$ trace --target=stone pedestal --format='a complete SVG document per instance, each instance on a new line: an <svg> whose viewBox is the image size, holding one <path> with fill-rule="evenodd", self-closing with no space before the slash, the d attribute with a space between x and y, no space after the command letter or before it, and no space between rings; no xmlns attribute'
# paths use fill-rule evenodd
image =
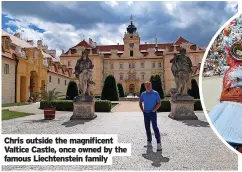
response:
<svg viewBox="0 0 242 172"><path fill-rule="evenodd" d="M171 112L168 117L169 117L176 120L196 120L199 118L195 115L194 110L194 98L190 96L181 96L177 95L179 96L172 96L170 100L171 108Z"/></svg>
<svg viewBox="0 0 242 172"><path fill-rule="evenodd" d="M93 97L86 97L78 96L74 98L73 103L73 114L70 119L70 120L81 119L93 119L97 117L97 115L95 113L95 103Z"/></svg>

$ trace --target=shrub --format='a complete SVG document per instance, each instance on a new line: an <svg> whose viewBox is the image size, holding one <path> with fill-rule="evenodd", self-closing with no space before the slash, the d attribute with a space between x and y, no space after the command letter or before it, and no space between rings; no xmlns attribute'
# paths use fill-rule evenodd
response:
<svg viewBox="0 0 242 172"><path fill-rule="evenodd" d="M161 102L161 106L159 107L158 112L170 112L171 110L170 101L168 100L162 100Z"/></svg>
<svg viewBox="0 0 242 172"><path fill-rule="evenodd" d="M110 112L112 107L111 105L111 101L107 100L99 100L95 102L95 111L98 112Z"/></svg>
<svg viewBox="0 0 242 172"><path fill-rule="evenodd" d="M164 93L162 88L161 79L159 75L152 75L150 79L150 81L152 84L152 89L158 92L160 96L161 99L164 99Z"/></svg>
<svg viewBox="0 0 242 172"><path fill-rule="evenodd" d="M78 96L78 89L77 85L75 81L70 81L68 85L67 91L66 94L66 99L69 100L73 100L74 98L74 97Z"/></svg>
<svg viewBox="0 0 242 172"><path fill-rule="evenodd" d="M124 97L125 96L124 93L123 87L121 83L119 83L117 84L119 95L119 97Z"/></svg>
<svg viewBox="0 0 242 172"><path fill-rule="evenodd" d="M194 79L192 79L191 82L191 90L188 91L188 94L193 97L195 98L193 99L200 99L199 90L199 88L196 80Z"/></svg>
<svg viewBox="0 0 242 172"><path fill-rule="evenodd" d="M159 109L158 108L158 112L169 112L171 111L171 107L170 102L169 100L165 100L165 99L161 101L161 105ZM194 111L198 111L203 110L200 99L196 99L194 105Z"/></svg>
<svg viewBox="0 0 242 172"><path fill-rule="evenodd" d="M115 78L113 77L115 76L110 75L106 77L102 91L101 95L101 99L103 100L118 101L119 99L117 87Z"/></svg>
<svg viewBox="0 0 242 172"><path fill-rule="evenodd" d="M57 108L55 109L58 111L73 111L73 101L71 100L56 100L52 102L52 105ZM96 100L95 103L95 112L110 112L111 110L111 102L107 100ZM44 108L48 107L48 103L45 101L41 101L40 104L40 109L44 109Z"/></svg>
<svg viewBox="0 0 242 172"><path fill-rule="evenodd" d="M202 105L200 99L196 99L195 101L194 108L195 111L202 110L203 110Z"/></svg>
<svg viewBox="0 0 242 172"><path fill-rule="evenodd" d="M146 89L145 88L145 84L143 83L142 82L140 89L140 96Z"/></svg>
<svg viewBox="0 0 242 172"><path fill-rule="evenodd" d="M55 100L54 102L53 100L51 104L55 107L57 111L73 111L73 101L71 100ZM48 104L46 101L41 101L40 104L40 109L42 109L47 108Z"/></svg>
<svg viewBox="0 0 242 172"><path fill-rule="evenodd" d="M48 107L46 108L52 108L56 106L53 104L52 103L59 98L64 96L65 95L61 95L61 92L55 91L57 89L55 88L52 90L48 90L50 91L44 90L43 89L41 93L38 94L41 96L41 100L45 101Z"/></svg>

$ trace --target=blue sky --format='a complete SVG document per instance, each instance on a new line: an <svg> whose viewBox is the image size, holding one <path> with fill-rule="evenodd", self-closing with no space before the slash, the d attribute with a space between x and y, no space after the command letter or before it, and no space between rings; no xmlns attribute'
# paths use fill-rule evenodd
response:
<svg viewBox="0 0 242 172"><path fill-rule="evenodd" d="M90 37L100 45L107 44L123 44L123 37L127 27L130 22L130 15L133 15L134 22L141 38L141 42L154 43L156 37L160 43L174 42L180 36L200 46L204 45L208 45L211 39L220 27L237 12L237 2L184 2L155 2L136 2L138 1L118 2L113 1L105 2L45 2L33 2L29 1L23 2L17 2L9 1L7 2L2 2L2 28L10 33L22 32L22 38L36 41L41 38L51 49L56 49L59 56L62 49L66 50L76 44L83 40L83 36L86 40Z"/></svg>

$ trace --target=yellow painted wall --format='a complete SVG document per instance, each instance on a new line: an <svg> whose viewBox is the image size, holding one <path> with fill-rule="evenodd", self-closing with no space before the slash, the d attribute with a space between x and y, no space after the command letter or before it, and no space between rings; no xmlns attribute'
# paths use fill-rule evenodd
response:
<svg viewBox="0 0 242 172"><path fill-rule="evenodd" d="M33 89L34 92L40 92L41 90L41 83L46 83L47 76L47 72L48 68L43 65L43 56L40 50L36 48L27 48L26 50L26 54L28 59L24 59L20 58L17 70L17 102L23 102L28 100L30 92L30 81L31 71L35 71L35 78L34 76L35 85ZM38 59L34 59L34 52L37 51L38 53Z"/></svg>

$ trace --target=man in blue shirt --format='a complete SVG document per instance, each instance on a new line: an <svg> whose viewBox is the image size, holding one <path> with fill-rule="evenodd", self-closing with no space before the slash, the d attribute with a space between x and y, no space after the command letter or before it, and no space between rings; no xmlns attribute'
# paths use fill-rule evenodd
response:
<svg viewBox="0 0 242 172"><path fill-rule="evenodd" d="M158 92L152 89L152 85L151 82L147 81L146 81L145 85L146 91L145 91L141 94L139 104L140 108L144 115L144 120L147 137L147 147L151 147L152 145L152 137L150 127L150 122L152 123L153 131L154 129L155 136L157 143L157 151L161 151L162 150L161 143L160 134L159 130L157 126L157 109L161 106L160 97L158 93ZM143 105L143 101L144 103L144 108Z"/></svg>

